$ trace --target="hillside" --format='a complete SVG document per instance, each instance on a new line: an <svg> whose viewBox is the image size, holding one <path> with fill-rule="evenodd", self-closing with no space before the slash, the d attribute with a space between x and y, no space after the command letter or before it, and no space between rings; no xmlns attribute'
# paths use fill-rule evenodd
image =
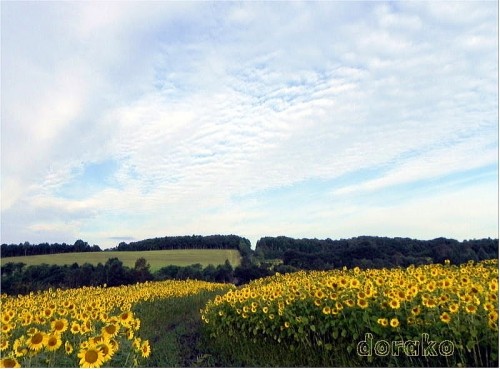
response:
<svg viewBox="0 0 500 369"><path fill-rule="evenodd" d="M39 265L43 264L70 265L74 263L81 265L85 263L89 263L93 265L100 263L104 264L109 258L117 258L122 261L124 266L133 268L137 259L144 258L150 264L152 273L168 265L186 266L194 264L200 264L205 267L211 264L215 266L224 264L226 258L233 267L240 265L241 257L238 250L230 249L181 249L177 250L134 251L114 251L84 252L53 254L9 257L0 259L2 267L8 263L23 263L27 265Z"/></svg>

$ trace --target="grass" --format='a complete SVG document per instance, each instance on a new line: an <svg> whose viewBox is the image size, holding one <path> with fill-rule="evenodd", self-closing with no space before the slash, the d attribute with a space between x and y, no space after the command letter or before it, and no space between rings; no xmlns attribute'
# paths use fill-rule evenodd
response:
<svg viewBox="0 0 500 369"><path fill-rule="evenodd" d="M144 339L148 339L152 349L151 355L144 364L148 367L214 367L217 362L212 354L208 353L209 348L203 338L202 323L199 310L203 308L208 301L224 291L213 292L205 291L197 294L185 297L144 302L134 306L134 312L141 321L140 336Z"/></svg>
<svg viewBox="0 0 500 369"><path fill-rule="evenodd" d="M69 253L42 255L24 256L9 257L1 259L1 265L11 262L21 262L27 265L53 264L60 265L70 265L76 262L80 265L87 263L95 265L99 263L104 263L110 258L117 258L121 260L125 266L133 268L137 259L143 257L150 264L152 272L156 271L165 266L170 265L186 266L199 263L205 267L210 264L216 266L224 263L227 258L233 267L240 265L241 257L238 250L218 249L214 250L208 249L182 249L178 250L133 251L110 251L75 253Z"/></svg>

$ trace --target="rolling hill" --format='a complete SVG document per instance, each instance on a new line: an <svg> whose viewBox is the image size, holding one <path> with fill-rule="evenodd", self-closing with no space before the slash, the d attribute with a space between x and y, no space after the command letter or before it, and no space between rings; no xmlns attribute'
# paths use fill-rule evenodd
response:
<svg viewBox="0 0 500 369"><path fill-rule="evenodd" d="M60 265L70 265L74 263L81 265L85 263L89 263L95 265L99 263L104 263L111 258L117 258L122 261L124 265L133 268L137 259L143 257L150 264L152 273L153 272L165 266L170 265L186 266L198 263L205 267L210 264L216 266L224 263L226 258L234 268L240 264L241 260L241 256L238 250L230 249L180 249L176 250L133 251L112 251L68 253L25 256L5 257L1 259L2 268L7 263L11 262L16 263L21 262L27 265L53 264Z"/></svg>

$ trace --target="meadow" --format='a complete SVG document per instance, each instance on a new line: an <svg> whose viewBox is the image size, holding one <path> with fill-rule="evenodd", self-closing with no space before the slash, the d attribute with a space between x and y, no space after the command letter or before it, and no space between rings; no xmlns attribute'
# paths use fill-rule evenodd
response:
<svg viewBox="0 0 500 369"><path fill-rule="evenodd" d="M1 366L52 367L242 367L374 367L426 367L431 366L498 367L498 260L452 265L448 262L407 268L373 269L346 268L327 271L304 271L261 278L241 286L192 280L149 282L117 287L87 287L63 290L59 289L16 296L1 295Z"/></svg>
<svg viewBox="0 0 500 369"><path fill-rule="evenodd" d="M155 272L159 269L168 265L186 266L198 263L205 267L210 264L215 266L223 264L227 258L233 267L240 265L241 256L238 250L230 249L178 249L176 250L131 251L110 251L54 254L25 256L18 256L2 258L1 263L2 266L9 262L16 263L21 262L27 265L53 264L60 265L70 265L74 263L81 265L85 263L96 265L100 263L104 264L109 258L117 258L122 261L124 266L133 268L137 259L141 258L145 258L150 265L151 272Z"/></svg>

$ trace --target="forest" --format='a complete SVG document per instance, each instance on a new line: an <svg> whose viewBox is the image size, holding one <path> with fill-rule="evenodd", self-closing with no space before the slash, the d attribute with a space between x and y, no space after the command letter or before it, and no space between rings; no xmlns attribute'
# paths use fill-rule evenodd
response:
<svg viewBox="0 0 500 369"><path fill-rule="evenodd" d="M461 242L453 239L441 238L425 241L407 238L398 238L363 236L349 239L332 240L328 238L324 240L312 239L297 239L281 236L279 237L263 237L257 242L255 254L262 259L283 259L283 264L300 269L308 269L325 270L344 267L377 268L429 264L434 263L442 263L447 259L456 264L464 263L470 260L476 261L488 259L498 259L498 239L465 240Z"/></svg>

